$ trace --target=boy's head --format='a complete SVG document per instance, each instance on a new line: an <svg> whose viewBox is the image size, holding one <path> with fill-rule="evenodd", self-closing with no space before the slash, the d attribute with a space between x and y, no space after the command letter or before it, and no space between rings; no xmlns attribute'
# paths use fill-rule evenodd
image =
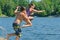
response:
<svg viewBox="0 0 60 40"><path fill-rule="evenodd" d="M19 9L17 10L21 12L26 10L26 7L22 6L18 6L17 8Z"/></svg>
<svg viewBox="0 0 60 40"><path fill-rule="evenodd" d="M22 6L20 8L21 13L22 11L26 11L26 7Z"/></svg>

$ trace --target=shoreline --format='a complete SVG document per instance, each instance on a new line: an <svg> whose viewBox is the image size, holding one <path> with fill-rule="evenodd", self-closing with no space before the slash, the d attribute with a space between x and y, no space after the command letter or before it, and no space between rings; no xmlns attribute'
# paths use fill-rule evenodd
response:
<svg viewBox="0 0 60 40"><path fill-rule="evenodd" d="M2 14L1 16L0 14L0 17L9 17L7 16Z"/></svg>
<svg viewBox="0 0 60 40"><path fill-rule="evenodd" d="M47 16L45 17L52 18L56 18L60 17L59 15L58 17L52 16ZM0 18L10 18L12 17L5 16L0 16ZM39 16L35 16L33 17L37 17ZM12 18L16 17L15 16L13 17ZM43 18L43 17L42 16L42 18Z"/></svg>

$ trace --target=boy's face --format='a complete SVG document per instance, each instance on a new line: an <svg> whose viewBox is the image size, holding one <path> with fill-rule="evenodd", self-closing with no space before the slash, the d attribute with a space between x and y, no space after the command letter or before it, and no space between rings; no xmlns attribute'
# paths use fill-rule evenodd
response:
<svg viewBox="0 0 60 40"><path fill-rule="evenodd" d="M26 13L26 10L24 10L24 13Z"/></svg>

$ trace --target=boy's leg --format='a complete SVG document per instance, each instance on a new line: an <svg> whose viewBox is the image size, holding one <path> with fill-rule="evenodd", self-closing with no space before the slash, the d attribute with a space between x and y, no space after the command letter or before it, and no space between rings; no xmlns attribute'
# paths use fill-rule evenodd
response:
<svg viewBox="0 0 60 40"><path fill-rule="evenodd" d="M20 37L18 36L16 36L16 40L19 40Z"/></svg>
<svg viewBox="0 0 60 40"><path fill-rule="evenodd" d="M7 40L9 40L9 37L12 36L16 36L16 40L20 40L18 39L21 38L14 33L10 34L7 35Z"/></svg>
<svg viewBox="0 0 60 40"><path fill-rule="evenodd" d="M31 16L27 17L31 20L33 20L34 17Z"/></svg>
<svg viewBox="0 0 60 40"><path fill-rule="evenodd" d="M9 37L12 36L16 36L16 34L14 33L10 34L7 34L7 38L5 39L9 40Z"/></svg>

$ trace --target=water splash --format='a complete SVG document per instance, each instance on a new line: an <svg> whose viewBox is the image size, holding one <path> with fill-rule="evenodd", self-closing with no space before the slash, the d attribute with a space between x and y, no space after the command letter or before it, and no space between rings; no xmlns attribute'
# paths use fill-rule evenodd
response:
<svg viewBox="0 0 60 40"><path fill-rule="evenodd" d="M4 37L5 38L7 34L7 32L5 28L1 26L0 27L0 36Z"/></svg>

